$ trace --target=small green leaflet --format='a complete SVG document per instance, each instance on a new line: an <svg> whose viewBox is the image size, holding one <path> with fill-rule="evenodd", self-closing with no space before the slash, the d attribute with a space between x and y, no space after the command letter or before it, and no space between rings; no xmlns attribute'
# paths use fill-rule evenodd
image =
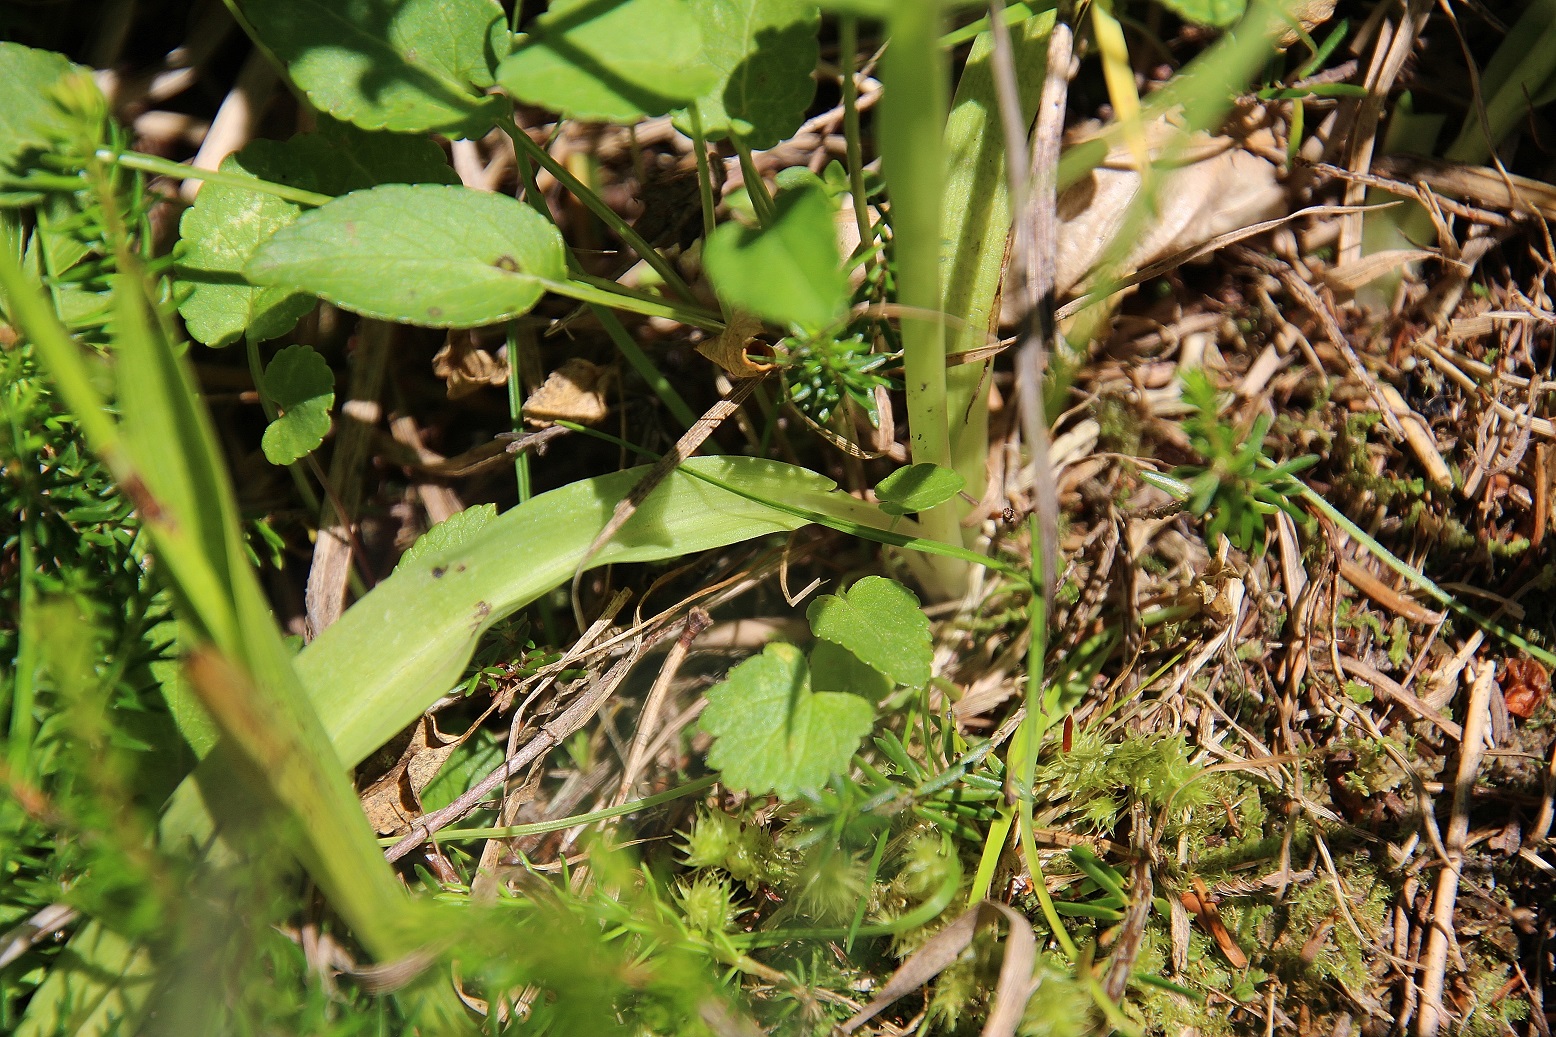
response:
<svg viewBox="0 0 1556 1037"><path fill-rule="evenodd" d="M256 252L244 271L255 284L297 285L347 310L381 319L435 327L470 327L493 323L527 312L545 291L541 280L562 281L566 276L563 240L548 219L511 197L454 186L388 185L349 194L307 213L269 239Z"/></svg>
<svg viewBox="0 0 1556 1037"><path fill-rule="evenodd" d="M267 366L264 373L264 392L282 413L266 429L262 438L262 448L267 460L276 465L290 464L317 448L330 429L330 414L334 399L334 376L325 359L308 345L291 345L280 350Z"/></svg>
<svg viewBox="0 0 1556 1037"><path fill-rule="evenodd" d="M179 308L192 337L209 346L223 346L248 335L260 342L283 335L315 304L312 296L289 285L254 286L240 280L243 269L259 245L280 228L293 222L302 211L299 206L261 192L208 182L181 219L178 258ZM320 133L299 135L285 142L256 140L222 162L221 171L251 175L259 179L332 195L386 183L455 183L458 179L436 142L396 134L370 133L325 118Z"/></svg>
<svg viewBox="0 0 1556 1037"><path fill-rule="evenodd" d="M30 151L46 148L57 133L69 126L70 116L52 100L51 91L66 76L73 72L88 74L87 70L71 62L62 55L9 42L0 42L0 82L5 84L5 103L0 106L0 170L13 171L18 159Z"/></svg>
<svg viewBox="0 0 1556 1037"><path fill-rule="evenodd" d="M493 84L492 65L507 54L509 36L498 0L245 0L239 6L261 43L285 63L290 77L320 110L368 130L385 129L408 133L438 132L453 136L476 138L484 135L507 110L506 99L483 94Z"/></svg>
<svg viewBox="0 0 1556 1037"><path fill-rule="evenodd" d="M928 617L921 611L918 599L901 584L883 577L871 576L858 581L841 596L825 595L816 599L807 609L807 616L816 637L837 643L851 652L867 665L890 677L899 684L917 688L927 684L931 675L932 649Z"/></svg>
<svg viewBox="0 0 1556 1037"><path fill-rule="evenodd" d="M705 246L703 264L720 298L729 305L780 324L795 324L812 333L824 329L844 312L851 288L841 264L832 204L820 185L808 184L780 193L772 226L754 230L729 221L716 228Z"/></svg>
<svg viewBox="0 0 1556 1037"><path fill-rule="evenodd" d="M877 702L885 698L896 686L892 679L864 662L841 645L825 640L818 640L810 652L810 667L813 690L820 692L849 692Z"/></svg>
<svg viewBox="0 0 1556 1037"><path fill-rule="evenodd" d="M718 72L701 58L702 38L690 5L683 0L617 0L611 4L593 0L554 0L546 13L535 20L528 37L502 63L496 76L504 89L515 98L578 119L629 124L670 111L710 88Z"/></svg>
<svg viewBox="0 0 1556 1037"><path fill-rule="evenodd" d="M434 525L419 537L401 557L395 569L409 565L424 557L458 549L473 541L489 522L497 517L497 510L494 504L487 503L467 508Z"/></svg>
<svg viewBox="0 0 1556 1037"><path fill-rule="evenodd" d="M883 512L892 515L901 515L925 511L949 500L963 489L965 482L961 475L953 470L926 461L899 469L886 477L874 488Z"/></svg>
<svg viewBox="0 0 1556 1037"><path fill-rule="evenodd" d="M705 133L712 140L737 132L754 151L771 148L797 131L816 92L814 74L819 55L818 30L820 21L817 5L799 0L701 0L694 6L701 26L704 60L717 71L718 81L695 100ZM689 131L690 121L680 116L676 123Z"/></svg>
<svg viewBox="0 0 1556 1037"><path fill-rule="evenodd" d="M724 682L707 692L708 703L699 724L716 739L707 759L710 766L720 771L725 784L755 794L775 793L786 800L819 790L831 776L844 772L857 748L874 723L874 708L865 698L849 693L812 691L808 668L800 648L778 642L734 668Z"/></svg>

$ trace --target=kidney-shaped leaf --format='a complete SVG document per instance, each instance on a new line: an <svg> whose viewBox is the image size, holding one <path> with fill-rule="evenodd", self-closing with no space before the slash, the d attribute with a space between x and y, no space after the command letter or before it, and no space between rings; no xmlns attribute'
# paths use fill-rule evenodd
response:
<svg viewBox="0 0 1556 1037"><path fill-rule="evenodd" d="M831 776L843 772L874 721L874 708L859 695L837 692L812 692L804 655L794 646L777 642L733 669L723 683L707 692L708 704L700 719L701 728L716 737L707 762L721 772L724 783L757 795L773 792L785 800L818 790Z"/></svg>
<svg viewBox="0 0 1556 1037"><path fill-rule="evenodd" d="M308 345L292 345L280 350L267 366L264 373L264 391L280 410L280 414L266 429L262 438L262 448L268 461L278 465L290 464L317 448L330 428L330 414L334 400L334 376L325 359Z"/></svg>
<svg viewBox="0 0 1556 1037"><path fill-rule="evenodd" d="M554 0L547 12L533 22L527 40L502 62L497 77L505 91L522 101L585 120L626 123L661 114L682 105L710 87L718 72L703 59L698 22L686 0Z"/></svg>
<svg viewBox="0 0 1556 1037"><path fill-rule="evenodd" d="M799 0L703 0L695 6L701 25L705 60L718 72L718 83L697 98L698 111L706 134L715 139L737 131L752 149L769 149L796 132L816 92L814 74L819 54L817 5Z"/></svg>
<svg viewBox="0 0 1556 1037"><path fill-rule="evenodd" d="M782 324L794 323L811 332L823 328L842 313L850 293L847 277L841 268L832 205L820 185L804 185L780 193L772 226L754 230L729 221L716 229L704 248L704 266L720 297L734 307Z"/></svg>
<svg viewBox="0 0 1556 1037"><path fill-rule="evenodd" d="M544 290L541 281L566 278L563 240L553 225L534 210L510 197L452 186L388 185L346 195L303 215L259 247L245 271L254 283L297 285L345 309L376 318L435 327L472 327L507 319L530 310Z"/></svg>
<svg viewBox="0 0 1556 1037"><path fill-rule="evenodd" d="M481 93L493 84L491 69L505 55L508 37L497 0L245 0L240 7L262 42L285 63L292 78L317 108L364 128L416 132L436 131L475 138L485 133L504 110L504 100Z"/></svg>
<svg viewBox="0 0 1556 1037"><path fill-rule="evenodd" d="M192 337L209 346L223 346L247 334L260 341L283 336L314 304L312 296L289 285L254 286L242 280L241 273L259 245L298 217L302 207L265 193L219 183L207 183L181 219L178 270L181 312ZM435 141L395 134L363 132L347 124L327 122L321 133L300 135L284 142L256 140L222 162L221 170L326 194L337 194L385 183L450 183L458 180Z"/></svg>
<svg viewBox="0 0 1556 1037"><path fill-rule="evenodd" d="M932 647L928 620L915 596L899 583L883 577L871 576L858 581L841 596L825 595L814 600L806 612L815 636L842 645L865 663L903 685L922 688L931 676Z"/></svg>

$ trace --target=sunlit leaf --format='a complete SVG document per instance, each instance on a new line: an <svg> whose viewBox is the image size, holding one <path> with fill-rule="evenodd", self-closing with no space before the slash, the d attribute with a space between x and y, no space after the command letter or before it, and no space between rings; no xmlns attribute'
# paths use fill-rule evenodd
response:
<svg viewBox="0 0 1556 1037"><path fill-rule="evenodd" d="M889 514L899 515L925 511L949 500L964 488L965 481L961 475L953 470L926 461L899 469L881 481L875 488L876 497L881 501L882 510Z"/></svg>
<svg viewBox="0 0 1556 1037"><path fill-rule="evenodd" d="M776 643L733 669L724 682L707 693L708 704L700 720L701 727L716 738L707 760L729 786L755 794L774 792L784 800L816 791L831 777L846 770L854 752L873 724L874 709L867 700L855 694L813 691L802 651L792 645Z"/></svg>
<svg viewBox="0 0 1556 1037"><path fill-rule="evenodd" d="M305 214L261 245L245 271L256 284L297 285L346 309L376 318L437 327L469 327L497 322L524 313L536 303L544 290L541 280L561 280L567 275L562 240L555 226L531 208L507 196L451 186L389 185L349 194Z"/></svg>
<svg viewBox="0 0 1556 1037"><path fill-rule="evenodd" d="M262 438L262 448L269 462L279 465L290 464L314 450L321 444L330 427L330 414L334 400L334 376L325 359L308 345L291 345L278 352L264 371L264 391L281 412L266 429Z"/></svg>
<svg viewBox="0 0 1556 1037"><path fill-rule="evenodd" d="M720 297L735 309L750 312L780 324L794 323L808 330L819 330L841 315L849 297L849 283L841 267L832 207L822 187L810 185L780 193L772 226L755 230L730 221L718 227L708 241L704 253L704 266Z"/></svg>
<svg viewBox="0 0 1556 1037"><path fill-rule="evenodd" d="M798 129L815 94L814 74L819 54L817 5L799 0L701 0L694 6L701 25L704 58L718 73L718 81L695 100L704 130L711 140L737 132L753 150L771 148ZM683 118L678 123L689 128L689 121Z"/></svg>
<svg viewBox="0 0 1556 1037"><path fill-rule="evenodd" d="M928 617L921 611L918 599L902 585L884 577L872 576L858 581L841 596L825 595L814 600L806 612L815 636L842 645L865 663L904 685L921 688L931 677L932 649Z"/></svg>

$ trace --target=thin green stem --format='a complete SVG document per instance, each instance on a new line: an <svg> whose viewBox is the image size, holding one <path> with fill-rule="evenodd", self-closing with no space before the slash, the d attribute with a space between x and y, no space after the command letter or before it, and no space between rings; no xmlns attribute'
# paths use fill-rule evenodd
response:
<svg viewBox="0 0 1556 1037"><path fill-rule="evenodd" d="M631 336L621 322L611 310L603 306L591 306L591 311L601 324L612 341L631 366L647 383L683 428L690 428L697 420L696 414L674 387Z"/></svg>
<svg viewBox="0 0 1556 1037"><path fill-rule="evenodd" d="M524 392L522 377L525 356L533 340L533 333L526 330L523 334L517 323L509 321L506 331L506 342L509 365L507 391L510 416L510 430L515 433L523 432L523 414ZM515 458L515 472L518 503L522 504L530 499L532 494L528 451L519 451Z"/></svg>
<svg viewBox="0 0 1556 1037"><path fill-rule="evenodd" d="M870 216L863 169L862 142L855 64L858 46L858 25L855 16L844 15L839 19L839 56L841 64L841 85L844 110L844 130L846 146L846 158L853 208L860 242L854 254L866 256L867 278L876 261L872 254L875 236Z"/></svg>
<svg viewBox="0 0 1556 1037"><path fill-rule="evenodd" d="M103 148L96 151L95 156L99 161L181 180L200 180L270 195L296 204L313 207L321 206L333 200L333 196L286 186L247 175L201 169L142 153Z"/></svg>
<svg viewBox="0 0 1556 1037"><path fill-rule="evenodd" d="M775 204L760 173L756 167L751 149L740 134L731 131L730 138L737 153L746 190L759 224L763 227L771 226L776 217Z"/></svg>
<svg viewBox="0 0 1556 1037"><path fill-rule="evenodd" d="M668 289L686 301L694 299L691 289L669 261L643 239L625 220L543 148L538 145L508 117L499 123L513 141L519 153L547 171L659 274Z"/></svg>
<svg viewBox="0 0 1556 1037"><path fill-rule="evenodd" d="M697 171L704 241L712 235L715 224L715 211L716 205L713 193L713 185L706 138L698 105L694 102L688 109L691 125L693 145Z"/></svg>
<svg viewBox="0 0 1556 1037"><path fill-rule="evenodd" d="M700 307L666 300L656 296L626 288L617 282L589 275L575 268L571 280L564 282L544 281L540 282L550 291L583 301L648 316L666 317L685 324L715 333L723 331L725 326L720 316Z"/></svg>

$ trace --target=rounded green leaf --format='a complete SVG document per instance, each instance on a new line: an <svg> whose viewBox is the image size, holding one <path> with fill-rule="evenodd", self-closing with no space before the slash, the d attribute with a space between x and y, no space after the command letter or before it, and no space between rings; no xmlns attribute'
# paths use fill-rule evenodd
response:
<svg viewBox="0 0 1556 1037"><path fill-rule="evenodd" d="M725 681L707 693L708 704L700 719L701 728L716 738L707 760L727 785L758 795L773 792L785 800L816 791L831 777L846 770L853 755L873 725L874 709L867 700L855 694L812 691L804 656L797 647L776 642L732 670Z"/></svg>
<svg viewBox="0 0 1556 1037"><path fill-rule="evenodd" d="M961 475L953 470L926 461L899 469L886 477L874 489L883 511L889 514L898 515L925 511L949 500L964 488L965 481Z"/></svg>
<svg viewBox="0 0 1556 1037"><path fill-rule="evenodd" d="M624 123L662 114L686 103L710 87L718 73L702 59L702 40L697 19L684 0L554 0L547 12L533 22L528 38L498 67L497 80L514 98L578 119Z"/></svg>
<svg viewBox="0 0 1556 1037"><path fill-rule="evenodd" d="M506 109L504 99L483 94L492 84L491 68L504 56L507 38L501 6L494 0L245 0L242 10L261 42L286 64L289 75L318 109L363 128L480 137Z"/></svg>
<svg viewBox="0 0 1556 1037"><path fill-rule="evenodd" d="M718 81L695 100L705 133L711 140L727 136L733 129L754 151L771 148L797 131L816 93L814 74L819 56L819 12L816 4L797 0L701 0L695 7L701 26L704 60L718 73Z"/></svg>
<svg viewBox="0 0 1556 1037"><path fill-rule="evenodd" d="M883 577L871 576L858 581L841 596L824 595L815 600L807 610L807 616L816 637L841 645L868 665L903 685L922 688L929 681L931 674L932 648L928 617L921 611L918 599L901 584Z"/></svg>
<svg viewBox="0 0 1556 1037"><path fill-rule="evenodd" d="M893 680L862 661L851 652L832 641L818 640L810 652L810 669L813 689L818 692L847 692L862 696L871 701L881 701L896 687Z"/></svg>
<svg viewBox="0 0 1556 1037"><path fill-rule="evenodd" d="M264 392L281 412L263 433L262 448L268 461L278 465L290 464L317 448L329 430L334 397L334 376L325 359L308 345L291 345L279 351L266 368L264 374Z"/></svg>
<svg viewBox="0 0 1556 1037"><path fill-rule="evenodd" d="M731 306L781 324L795 324L809 331L821 330L844 312L850 292L847 276L841 268L832 205L822 187L808 184L779 194L773 225L756 230L733 223L722 224L708 239L704 252L704 266L720 298Z"/></svg>
<svg viewBox="0 0 1556 1037"><path fill-rule="evenodd" d="M298 217L302 207L261 192L213 182L206 184L181 220L178 260L179 308L192 337L209 346L224 346L248 334L259 342L284 335L315 304L312 296L289 285L253 286L242 279L243 270L259 245ZM385 183L452 183L458 180L435 141L395 134L365 132L348 125L327 120L319 133L296 136L285 142L256 140L225 160L220 170L326 194L337 194Z"/></svg>
<svg viewBox="0 0 1556 1037"><path fill-rule="evenodd" d="M261 245L245 271L256 284L297 285L343 308L372 317L434 327L468 327L489 324L524 313L536 303L544 290L540 280L562 280L566 275L563 240L554 226L539 213L510 197L452 186L389 185L349 194L305 214Z"/></svg>

